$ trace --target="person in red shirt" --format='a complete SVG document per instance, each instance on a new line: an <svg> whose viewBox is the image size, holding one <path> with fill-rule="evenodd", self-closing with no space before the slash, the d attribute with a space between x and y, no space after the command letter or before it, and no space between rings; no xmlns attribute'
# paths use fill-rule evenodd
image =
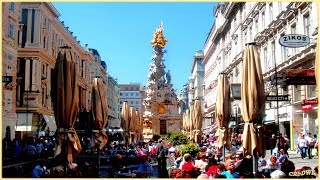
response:
<svg viewBox="0 0 320 180"><path fill-rule="evenodd" d="M189 173L193 171L195 167L194 166L192 162L192 158L191 155L188 155L184 157L185 162L182 166L182 170L184 170Z"/></svg>

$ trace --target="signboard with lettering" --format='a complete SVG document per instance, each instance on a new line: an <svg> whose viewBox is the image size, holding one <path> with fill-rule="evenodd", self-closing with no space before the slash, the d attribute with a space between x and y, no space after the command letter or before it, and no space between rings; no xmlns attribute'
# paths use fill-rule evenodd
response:
<svg viewBox="0 0 320 180"><path fill-rule="evenodd" d="M313 109L313 106L309 104L310 105L302 105L301 110L304 111L309 111Z"/></svg>
<svg viewBox="0 0 320 180"><path fill-rule="evenodd" d="M288 77L298 77L296 76L300 77L302 76L305 77L315 77L315 70L313 69L288 69L287 71L286 69L285 76Z"/></svg>
<svg viewBox="0 0 320 180"><path fill-rule="evenodd" d="M314 104L318 104L318 98L314 99L304 99L302 103L302 105Z"/></svg>
<svg viewBox="0 0 320 180"><path fill-rule="evenodd" d="M8 83L12 82L12 76L2 76L2 82Z"/></svg>
<svg viewBox="0 0 320 180"><path fill-rule="evenodd" d="M289 101L289 99L288 95L279 95L277 96L270 95L266 96L266 101Z"/></svg>
<svg viewBox="0 0 320 180"><path fill-rule="evenodd" d="M299 34L287 34L289 35L284 35L279 38L279 44L286 47L293 48L303 47L309 45L310 43L310 38L308 36Z"/></svg>

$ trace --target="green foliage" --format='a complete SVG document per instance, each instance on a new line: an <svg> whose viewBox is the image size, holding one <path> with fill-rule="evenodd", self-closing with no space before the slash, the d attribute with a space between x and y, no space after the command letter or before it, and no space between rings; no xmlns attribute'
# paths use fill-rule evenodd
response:
<svg viewBox="0 0 320 180"><path fill-rule="evenodd" d="M159 134L153 134L152 140L153 138L154 141L158 141L161 137L161 135Z"/></svg>
<svg viewBox="0 0 320 180"><path fill-rule="evenodd" d="M169 140L171 135L175 133L171 131L167 133L165 137L168 141Z"/></svg>
<svg viewBox="0 0 320 180"><path fill-rule="evenodd" d="M167 138L171 143L172 145L176 145L187 144L188 140L187 142L187 136L184 134L180 132L176 133L172 132L169 136L169 138Z"/></svg>
<svg viewBox="0 0 320 180"><path fill-rule="evenodd" d="M193 143L191 144L182 145L178 150L179 154L183 156L184 154L188 153L192 155L193 157L197 155L196 154L200 151L200 147L196 144Z"/></svg>

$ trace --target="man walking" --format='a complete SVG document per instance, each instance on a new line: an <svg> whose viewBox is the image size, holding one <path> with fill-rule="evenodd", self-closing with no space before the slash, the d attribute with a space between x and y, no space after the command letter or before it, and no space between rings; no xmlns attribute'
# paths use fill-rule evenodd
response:
<svg viewBox="0 0 320 180"><path fill-rule="evenodd" d="M162 143L162 139L159 139L157 144L156 145L157 158L158 166L158 172L159 178L168 178L168 174L166 168L166 152L165 154L166 149L165 145Z"/></svg>

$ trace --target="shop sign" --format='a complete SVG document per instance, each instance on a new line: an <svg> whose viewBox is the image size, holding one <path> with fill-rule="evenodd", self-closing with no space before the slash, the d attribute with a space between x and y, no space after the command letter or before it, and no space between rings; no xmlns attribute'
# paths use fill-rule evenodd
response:
<svg viewBox="0 0 320 180"><path fill-rule="evenodd" d="M289 101L289 99L288 95L279 95L277 96L270 95L266 96L266 101Z"/></svg>
<svg viewBox="0 0 320 180"><path fill-rule="evenodd" d="M310 43L310 38L308 36L299 34L287 34L289 35L284 35L279 38L279 44L286 47L293 48L303 47L309 45Z"/></svg>
<svg viewBox="0 0 320 180"><path fill-rule="evenodd" d="M7 83L13 82L12 81L12 76L2 76L2 82Z"/></svg>
<svg viewBox="0 0 320 180"><path fill-rule="evenodd" d="M314 104L318 104L318 98L314 99L304 99L302 103L304 105Z"/></svg>
<svg viewBox="0 0 320 180"><path fill-rule="evenodd" d="M285 76L286 77L298 77L296 76L300 77L302 76L305 77L315 77L315 70L313 69L288 69L287 71L286 69Z"/></svg>
<svg viewBox="0 0 320 180"><path fill-rule="evenodd" d="M302 105L301 110L304 111L309 111L313 109L313 106L309 104L310 105Z"/></svg>

